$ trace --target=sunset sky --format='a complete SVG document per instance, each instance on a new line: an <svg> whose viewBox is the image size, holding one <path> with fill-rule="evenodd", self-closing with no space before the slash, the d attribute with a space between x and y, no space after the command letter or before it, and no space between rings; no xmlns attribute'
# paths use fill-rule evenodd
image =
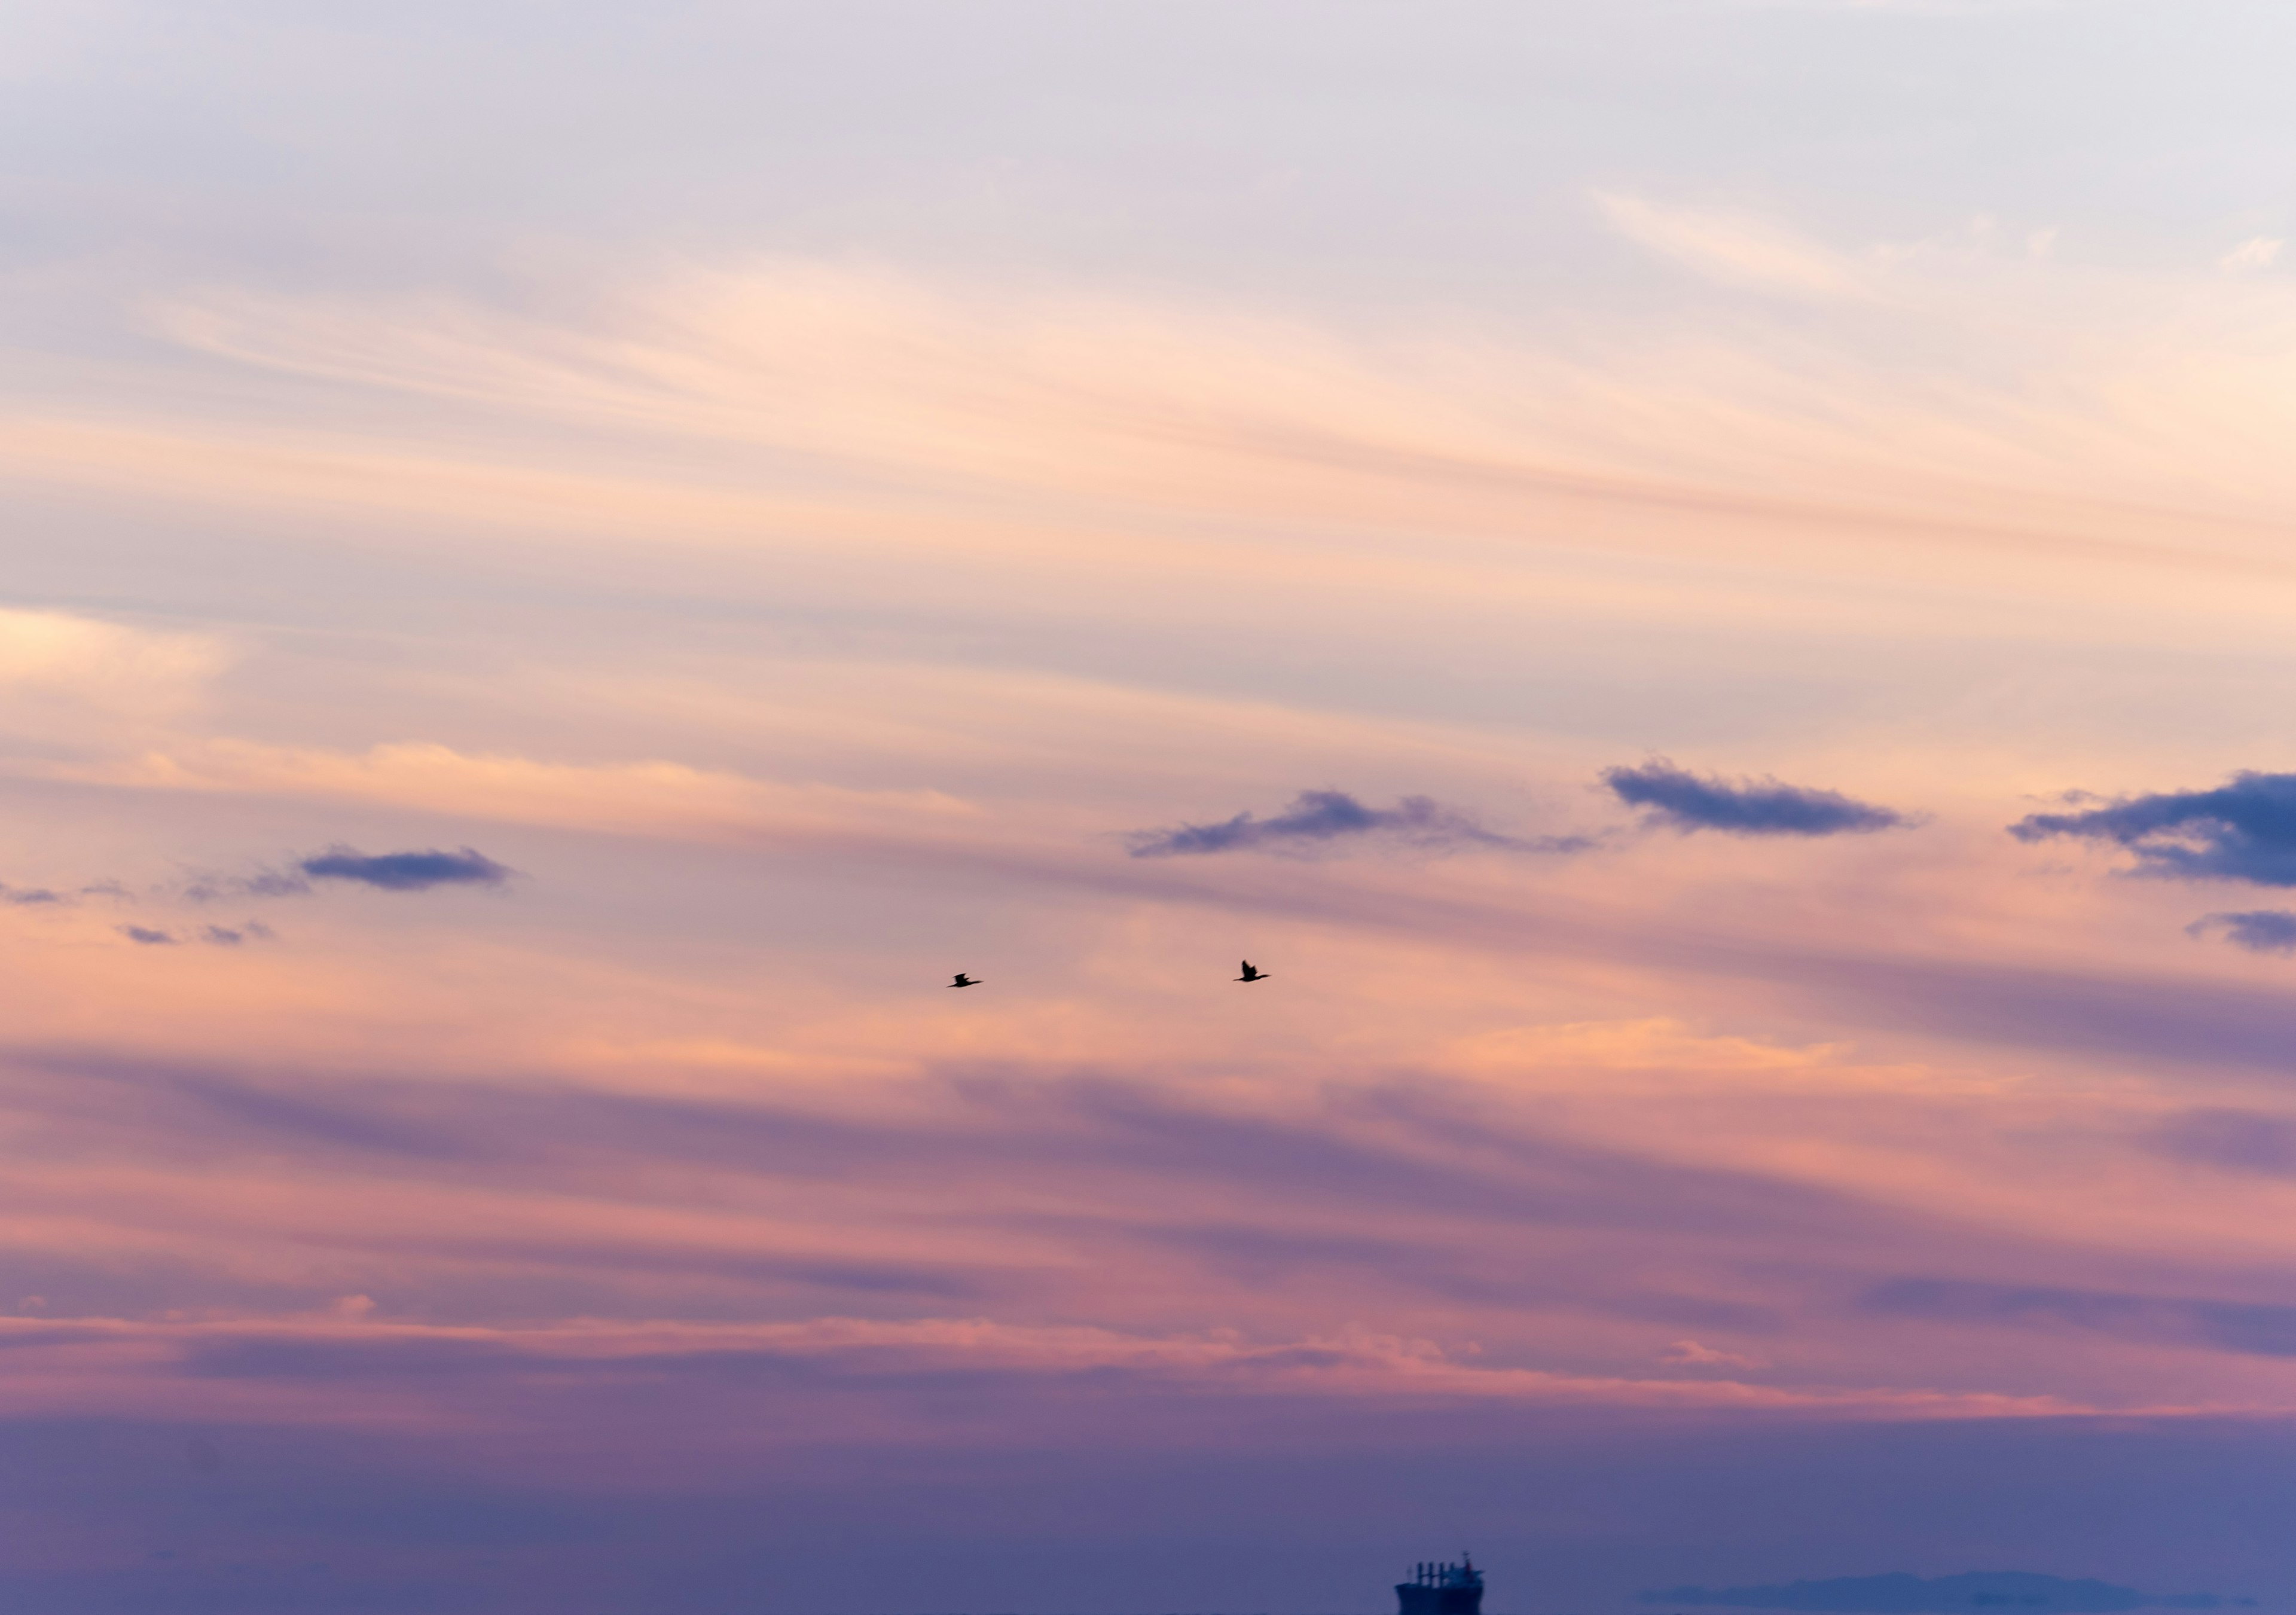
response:
<svg viewBox="0 0 2296 1615"><path fill-rule="evenodd" d="M1620 1615L1648 1591L2006 1570L2296 1608L2296 11L2277 0L18 0L0 12L0 1605L31 1615L454 1611L506 1615L1133 1615L1162 1611L1382 1615L1413 1562L1475 1552L1495 1615Z"/></svg>

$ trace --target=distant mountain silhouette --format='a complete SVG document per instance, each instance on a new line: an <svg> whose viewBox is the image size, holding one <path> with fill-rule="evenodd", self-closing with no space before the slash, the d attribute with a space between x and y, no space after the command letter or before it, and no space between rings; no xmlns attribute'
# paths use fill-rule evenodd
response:
<svg viewBox="0 0 2296 1615"><path fill-rule="evenodd" d="M1995 1571L1924 1578L1904 1573L1731 1588L1685 1586L1638 1594L1643 1603L1794 1611L1856 1612L1859 1615L1940 1615L1981 1610L2015 1615L2030 1611L2054 1615L2103 1615L2150 1608L2205 1610L2254 1605L2255 1600L2204 1594L2152 1595L2094 1579L2072 1579L2030 1572Z"/></svg>

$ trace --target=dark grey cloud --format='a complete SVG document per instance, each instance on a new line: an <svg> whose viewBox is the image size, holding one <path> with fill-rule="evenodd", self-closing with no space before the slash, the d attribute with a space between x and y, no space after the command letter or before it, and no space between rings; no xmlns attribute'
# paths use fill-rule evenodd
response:
<svg viewBox="0 0 2296 1615"><path fill-rule="evenodd" d="M1683 831L1712 830L1739 835L1790 835L1809 837L1873 832L1908 824L1908 817L1893 809L1859 801L1834 791L1784 784L1773 779L1733 782L1691 773L1661 758L1637 767L1615 767L1603 772L1603 781L1623 803L1644 809L1647 821Z"/></svg>
<svg viewBox="0 0 2296 1615"><path fill-rule="evenodd" d="M2268 1113L2219 1108L2192 1109L2160 1124L2139 1140L2152 1153L2193 1163L2277 1176L2296 1176L2296 1120Z"/></svg>
<svg viewBox="0 0 2296 1615"><path fill-rule="evenodd" d="M1963 1281L1901 1278L1873 1287L1858 1299L1860 1309L1882 1315L1964 1322L2070 1326L2131 1340L2205 1346L2238 1354L2277 1357L2296 1357L2296 1306Z"/></svg>
<svg viewBox="0 0 2296 1615"><path fill-rule="evenodd" d="M441 885L501 885L513 872L467 846L454 851L437 849L412 850L370 856L339 843L318 855L301 860L296 866L300 874L310 879L348 881L390 890L421 890Z"/></svg>
<svg viewBox="0 0 2296 1615"><path fill-rule="evenodd" d="M2197 938L2220 931L2225 940L2247 951L2285 955L2296 952L2296 913L2282 910L2240 911L2209 914L2186 927L2187 933Z"/></svg>
<svg viewBox="0 0 2296 1615"><path fill-rule="evenodd" d="M2254 1604L2251 1599L2231 1600L2207 1594L2154 1595L2095 1579L2075 1579L2033 1572L1995 1571L1925 1578L1901 1573L1727 1588L1685 1586L1638 1594L1644 1603L1898 1615L1992 1609L2050 1611L2062 1615L2101 1615L2147 1608L2215 1609L2232 1603Z"/></svg>
<svg viewBox="0 0 2296 1615"><path fill-rule="evenodd" d="M2010 833L2026 842L2062 836L2114 842L2136 855L2137 873L2180 879L2223 879L2277 887L2296 886L2296 773L2242 772L2215 790L2144 794L2079 811L2031 815L2009 827Z"/></svg>
<svg viewBox="0 0 2296 1615"><path fill-rule="evenodd" d="M120 933L137 944L149 946L175 945L179 940L171 932L130 924L118 927Z"/></svg>
<svg viewBox="0 0 2296 1615"><path fill-rule="evenodd" d="M1417 796L1402 798L1394 808L1374 808L1335 789L1300 791L1283 812L1264 820L1247 811L1220 822L1133 832L1131 856L1143 857L1214 854L1239 850L1302 851L1351 839L1380 837L1422 849L1444 851L1477 848L1544 853L1566 853L1585 849L1592 841L1583 836L1518 838L1490 831L1464 811Z"/></svg>
<svg viewBox="0 0 2296 1615"><path fill-rule="evenodd" d="M59 894L48 889L15 887L0 884L0 903L14 906L29 906L56 904L65 901Z"/></svg>

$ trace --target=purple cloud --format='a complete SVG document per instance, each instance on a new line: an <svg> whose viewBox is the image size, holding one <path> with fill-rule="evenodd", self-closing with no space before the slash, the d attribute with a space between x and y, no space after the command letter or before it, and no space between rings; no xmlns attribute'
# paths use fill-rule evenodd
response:
<svg viewBox="0 0 2296 1615"><path fill-rule="evenodd" d="M1684 832L1707 829L1738 835L1790 835L1808 837L1868 832L1907 824L1908 818L1894 809L1858 801L1834 791L1787 785L1772 779L1731 783L1717 777L1697 775L1660 758L1639 767L1615 767L1604 771L1601 778L1623 803L1646 810L1646 823L1665 824Z"/></svg>
<svg viewBox="0 0 2296 1615"><path fill-rule="evenodd" d="M310 879L348 881L394 891L422 890L441 885L502 885L514 872L468 847L451 852L439 849L414 850L369 856L340 843L296 865L300 874Z"/></svg>
<svg viewBox="0 0 2296 1615"><path fill-rule="evenodd" d="M2031 815L2009 827L2009 833L2028 842L2061 835L2110 842L2127 848L2136 858L2136 873L2169 878L2231 880L2273 887L2296 886L2296 773L2269 774L2243 770L2224 785L2207 791L2158 792L2127 798L2097 808L2069 813Z"/></svg>
<svg viewBox="0 0 2296 1615"><path fill-rule="evenodd" d="M1264 820L1246 810L1221 822L1133 833L1133 857L1207 855L1241 850L1294 851L1358 838L1383 837L1423 850L1450 850L1474 847L1539 853L1570 853L1593 844L1586 836L1517 838L1489 831L1465 812L1420 796L1402 798L1393 809L1371 808L1343 791L1327 789L1300 791L1283 812Z"/></svg>
<svg viewBox="0 0 2296 1615"><path fill-rule="evenodd" d="M2197 938L2220 931L2225 940L2247 951L2284 955L2296 953L2296 913L2281 910L2216 913L2205 915L2186 927L2187 933Z"/></svg>

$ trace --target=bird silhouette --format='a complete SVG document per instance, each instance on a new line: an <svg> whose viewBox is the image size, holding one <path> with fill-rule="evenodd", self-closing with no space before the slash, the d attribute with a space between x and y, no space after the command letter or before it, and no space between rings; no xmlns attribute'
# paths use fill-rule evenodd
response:
<svg viewBox="0 0 2296 1615"><path fill-rule="evenodd" d="M1247 960L1242 962L1242 974L1234 980L1249 983L1267 979L1267 973L1259 971Z"/></svg>
<svg viewBox="0 0 2296 1615"><path fill-rule="evenodd" d="M960 971L956 973L948 987L952 988L961 988L980 984L979 981Z"/></svg>

